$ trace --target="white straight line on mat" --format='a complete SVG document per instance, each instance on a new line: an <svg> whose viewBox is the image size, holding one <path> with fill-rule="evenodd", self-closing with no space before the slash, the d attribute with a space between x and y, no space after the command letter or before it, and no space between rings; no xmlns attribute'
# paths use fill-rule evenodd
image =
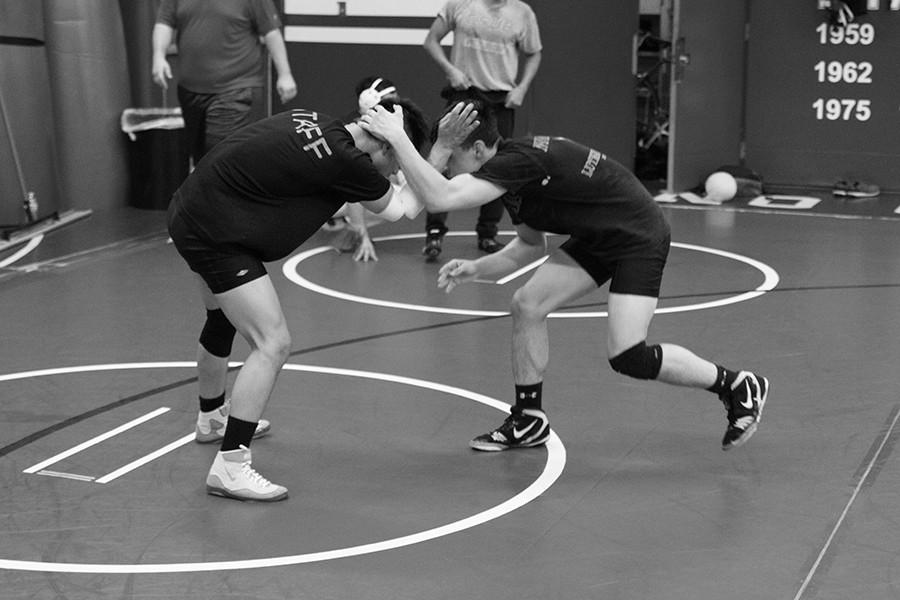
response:
<svg viewBox="0 0 900 600"><path fill-rule="evenodd" d="M36 474L47 476L70 479L80 481L93 482L95 477L76 474L62 472L56 471L44 470L40 470Z"/></svg>
<svg viewBox="0 0 900 600"><path fill-rule="evenodd" d="M133 420L107 432L34 465L22 472L32 474L60 461L119 434L169 411L169 407L161 407L143 416Z"/></svg>
<svg viewBox="0 0 900 600"><path fill-rule="evenodd" d="M143 457L121 467L108 474L94 480L95 483L105 484L166 454L194 440L196 436L195 431Z"/></svg>
<svg viewBox="0 0 900 600"><path fill-rule="evenodd" d="M804 593L816 572L835 537L838 530L841 526L860 491L875 464L879 458L900 417L900 411L897 411L892 421L890 426L885 433L877 449L874 453L865 470L858 482L850 498L837 521L800 588L794 597L794 600L799 600Z"/></svg>

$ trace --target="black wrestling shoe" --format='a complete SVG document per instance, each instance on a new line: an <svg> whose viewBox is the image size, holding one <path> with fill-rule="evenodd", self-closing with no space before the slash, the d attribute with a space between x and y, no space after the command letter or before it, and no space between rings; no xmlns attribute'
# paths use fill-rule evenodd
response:
<svg viewBox="0 0 900 600"><path fill-rule="evenodd" d="M535 409L522 409L513 407L510 414L499 428L475 438L469 444L471 448L482 451L501 451L511 449L532 447L545 444L550 435L549 420L543 411Z"/></svg>
<svg viewBox="0 0 900 600"><path fill-rule="evenodd" d="M489 254L495 253L503 248L504 244L500 243L493 237L484 237L478 239L478 249Z"/></svg>
<svg viewBox="0 0 900 600"><path fill-rule="evenodd" d="M427 232L425 244L422 251L423 254L429 262L436 260L441 253L442 249L442 241L445 233L438 229L431 229Z"/></svg>
<svg viewBox="0 0 900 600"><path fill-rule="evenodd" d="M740 371L730 391L719 396L726 408L728 422L728 426L722 441L722 450L728 450L743 444L756 432L769 389L769 383L766 378L747 371Z"/></svg>

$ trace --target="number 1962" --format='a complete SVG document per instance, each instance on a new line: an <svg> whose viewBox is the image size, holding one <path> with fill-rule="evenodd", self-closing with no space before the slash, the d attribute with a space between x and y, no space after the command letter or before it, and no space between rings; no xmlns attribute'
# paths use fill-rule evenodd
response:
<svg viewBox="0 0 900 600"><path fill-rule="evenodd" d="M869 61L843 63L838 61L820 61L813 67L817 74L817 82L861 84L872 84L874 67Z"/></svg>
<svg viewBox="0 0 900 600"><path fill-rule="evenodd" d="M871 100L865 99L839 99L833 98L825 99L819 98L813 102L812 106L815 110L816 120L823 120L836 121L840 120L847 121L854 119L858 121L867 121L872 117Z"/></svg>

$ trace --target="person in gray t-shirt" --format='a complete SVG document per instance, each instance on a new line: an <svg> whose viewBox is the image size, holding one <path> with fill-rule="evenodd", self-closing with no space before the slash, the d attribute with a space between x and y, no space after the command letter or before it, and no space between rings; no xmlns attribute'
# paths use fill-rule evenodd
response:
<svg viewBox="0 0 900 600"><path fill-rule="evenodd" d="M297 96L297 85L292 75L283 38L280 30L281 22L272 0L223 0L212 2L201 0L162 0L152 34L152 79L165 90L173 72L166 57L167 50L174 39L178 49L178 98L184 120L191 155L195 165L215 145L242 127L267 116L265 101L266 68L264 47L268 50L277 73L276 89L283 104Z"/></svg>

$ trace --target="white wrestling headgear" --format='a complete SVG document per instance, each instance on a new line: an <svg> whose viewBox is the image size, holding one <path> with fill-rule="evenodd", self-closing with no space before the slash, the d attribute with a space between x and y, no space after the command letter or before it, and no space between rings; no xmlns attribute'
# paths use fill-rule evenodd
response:
<svg viewBox="0 0 900 600"><path fill-rule="evenodd" d="M397 91L395 86L390 86L382 90L377 90L378 85L382 83L382 78L376 78L370 86L359 94L358 101L359 114L363 114L376 105L386 96Z"/></svg>

